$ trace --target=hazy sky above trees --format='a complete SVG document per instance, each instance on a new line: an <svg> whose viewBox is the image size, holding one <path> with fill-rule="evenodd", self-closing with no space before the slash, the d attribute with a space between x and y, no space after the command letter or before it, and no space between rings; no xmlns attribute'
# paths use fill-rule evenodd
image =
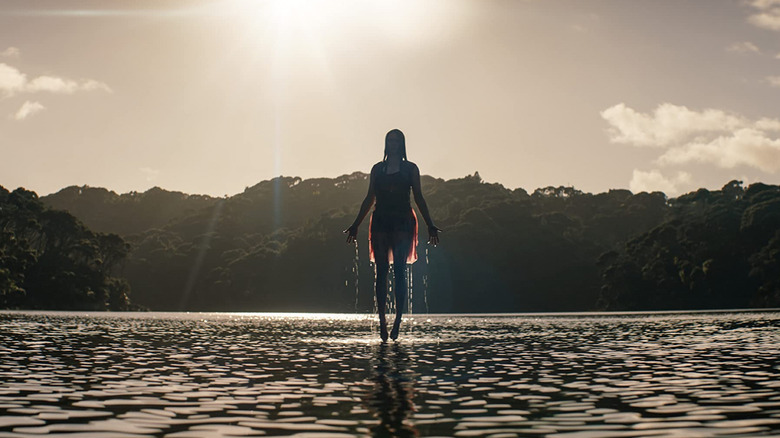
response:
<svg viewBox="0 0 780 438"><path fill-rule="evenodd" d="M211 1L133 0L2 0L0 12L0 185L13 189L20 185L44 195L71 184L101 186L120 192L153 187L215 195L234 194L259 181L277 176L331 177L359 170L366 172L382 155L384 133L395 127L406 132L409 159L418 163L423 173L448 179L478 172L487 181L530 190L549 185L570 185L592 193L614 188L664 191L671 196L700 187L718 188L733 178L780 184L780 0L635 0L540 0L536 1L386 0L215 0Z"/></svg>

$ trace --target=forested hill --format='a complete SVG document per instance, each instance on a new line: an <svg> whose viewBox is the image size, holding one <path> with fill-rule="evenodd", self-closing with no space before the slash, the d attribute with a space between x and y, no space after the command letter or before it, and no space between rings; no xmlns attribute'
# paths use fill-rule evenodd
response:
<svg viewBox="0 0 780 438"><path fill-rule="evenodd" d="M42 204L34 192L19 188L11 192L0 186L0 308L112 310L128 310L133 308L128 299L129 286L125 280L114 276L115 267L125 259L131 247L117 234L96 233L86 227L77 219L66 211L51 209Z"/></svg>
<svg viewBox="0 0 780 438"><path fill-rule="evenodd" d="M445 230L438 248L420 247L421 259L413 265L413 311L476 312L666 309L778 306L780 282L780 188L758 183L745 189L735 180L717 191L700 190L670 200L661 192L633 194L625 189L590 195L569 187L548 187L529 192L486 183L477 175L447 181L424 176L421 185L437 225ZM40 199L47 205L67 210L96 231L118 233L132 246L122 271L131 286L134 303L160 310L286 311L371 311L373 273L367 259L367 221L361 226L357 260L354 246L345 245L342 231L352 222L368 186L367 174L355 173L335 178L306 179L282 177L260 183L235 196L220 199L158 190L120 195L99 188L71 187Z"/></svg>
<svg viewBox="0 0 780 438"><path fill-rule="evenodd" d="M213 205L217 198L201 195L191 195L168 191L155 187L143 193L133 192L120 195L104 188L70 186L50 195L41 197L41 201L51 208L65 210L76 216L93 231L130 235L163 226L173 219Z"/></svg>

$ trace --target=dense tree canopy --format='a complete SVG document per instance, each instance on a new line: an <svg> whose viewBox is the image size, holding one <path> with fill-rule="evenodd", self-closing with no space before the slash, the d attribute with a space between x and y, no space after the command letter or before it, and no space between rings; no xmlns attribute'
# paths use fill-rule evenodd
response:
<svg viewBox="0 0 780 438"><path fill-rule="evenodd" d="M0 307L9 308L119 310L129 309L129 288L126 281L111 275L113 268L123 261L129 250L129 246L119 235L95 233L86 228L80 221L67 212L47 208L38 199L35 193L21 188L10 192L0 186Z"/></svg>
<svg viewBox="0 0 780 438"><path fill-rule="evenodd" d="M745 189L735 180L718 191L699 190L670 200L661 192L633 194L625 189L590 195L570 187L544 187L530 193L485 182L476 174L447 181L426 176L422 178L423 191L437 225L443 229L441 246L432 249L421 243L420 260L412 266L412 304L414 311L447 312L479 312L674 309L777 306L780 301L780 188L756 183ZM20 189L3 197L3 203L30 205L3 215L4 224L13 222L13 237L4 231L0 280L6 307L24 295L28 306L32 291L59 290L35 301L35 307L59 306L72 294L88 289L105 303L111 289L80 286L63 289L65 275L73 286L88 284L89 272L105 273L123 259L124 238L131 245L121 273L132 287L134 302L155 310L282 311L369 311L372 307L373 271L367 260L367 219L360 228L358 248L344 244L343 230L352 222L368 186L368 175L358 172L336 178L307 179L281 177L260 183L235 196L222 198L187 195L156 188L146 192L119 195L100 188L70 187L41 199L47 206L67 210L93 229L123 236L95 234L64 213L44 208L31 193ZM35 282L26 278L36 270L55 270L54 266L64 267L55 276L34 274ZM8 245L11 237L33 243Z"/></svg>
<svg viewBox="0 0 780 438"><path fill-rule="evenodd" d="M739 181L732 181L719 191L698 190L671 200L667 219L655 227L630 240L621 249L603 255L599 263L604 269L600 306L609 309L680 309L774 307L780 304L780 187L757 183L744 190Z"/></svg>

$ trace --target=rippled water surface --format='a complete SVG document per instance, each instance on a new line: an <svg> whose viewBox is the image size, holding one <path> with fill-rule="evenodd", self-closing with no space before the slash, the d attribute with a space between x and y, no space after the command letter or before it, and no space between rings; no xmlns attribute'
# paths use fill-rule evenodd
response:
<svg viewBox="0 0 780 438"><path fill-rule="evenodd" d="M353 315L24 313L0 313L0 436L38 436L42 434L77 436L340 436L571 436L575 437L780 435L780 312L692 314L451 316L415 315L408 319L398 343L381 344L373 332L377 327L373 318Z"/></svg>

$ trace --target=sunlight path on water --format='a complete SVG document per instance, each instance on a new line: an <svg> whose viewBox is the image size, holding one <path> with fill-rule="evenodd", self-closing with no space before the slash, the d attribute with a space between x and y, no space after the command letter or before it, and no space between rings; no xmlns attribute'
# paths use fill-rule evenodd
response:
<svg viewBox="0 0 780 438"><path fill-rule="evenodd" d="M375 314L229 313L2 312L0 320L0 436L19 437L74 433L78 436L265 436L338 434L388 436L542 436L561 437L644 436L777 436L780 432L780 312L647 313L612 314L437 315L413 316L398 342L381 343L374 329Z"/></svg>

